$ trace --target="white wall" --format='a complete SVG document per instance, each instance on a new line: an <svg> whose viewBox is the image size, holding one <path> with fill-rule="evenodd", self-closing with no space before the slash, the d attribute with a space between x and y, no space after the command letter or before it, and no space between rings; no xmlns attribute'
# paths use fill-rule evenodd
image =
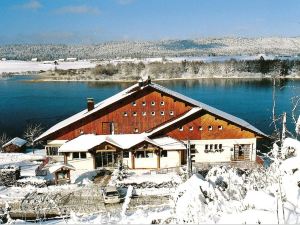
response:
<svg viewBox="0 0 300 225"><path fill-rule="evenodd" d="M73 159L73 154L71 153L69 153L69 156L67 158L67 163L75 167L76 170L93 170L95 168L94 161L94 160L91 154L90 153L86 153L87 158L83 159Z"/></svg>
<svg viewBox="0 0 300 225"><path fill-rule="evenodd" d="M178 151L168 151L167 156L168 157L161 157L160 160L160 168L164 168L177 167L181 165L181 163L180 152Z"/></svg>
<svg viewBox="0 0 300 225"><path fill-rule="evenodd" d="M256 158L256 138L249 138L247 139L228 139L206 140L195 140L191 141L191 144L195 144L195 145L197 152L194 158L196 162L229 162L234 155L234 151L233 149L235 144L249 144L254 147L250 149L250 160L255 162ZM222 148L225 151L221 152L210 152L206 153L204 152L206 143L207 144L222 144Z"/></svg>
<svg viewBox="0 0 300 225"><path fill-rule="evenodd" d="M152 168L157 168L157 156L154 152L153 154L153 158L135 158L135 167L136 169L141 168L149 169Z"/></svg>

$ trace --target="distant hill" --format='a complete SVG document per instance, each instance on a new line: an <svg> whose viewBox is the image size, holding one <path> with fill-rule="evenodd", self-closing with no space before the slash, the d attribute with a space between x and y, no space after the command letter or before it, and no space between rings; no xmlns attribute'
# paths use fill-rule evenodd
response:
<svg viewBox="0 0 300 225"><path fill-rule="evenodd" d="M268 38L206 38L191 40L176 40L154 41L129 41L111 42L89 45L6 45L0 46L0 58L19 60L29 60L36 57L40 60L52 60L60 58L75 57L79 59L109 59L133 57L133 58L166 57L194 56L221 55L247 55L264 54L287 55L300 55L300 37L287 38L273 37Z"/></svg>

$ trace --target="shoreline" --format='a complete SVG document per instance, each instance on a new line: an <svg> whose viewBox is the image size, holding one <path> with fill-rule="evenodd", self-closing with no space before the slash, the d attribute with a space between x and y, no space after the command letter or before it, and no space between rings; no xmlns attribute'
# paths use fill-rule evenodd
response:
<svg viewBox="0 0 300 225"><path fill-rule="evenodd" d="M274 77L270 76L240 76L242 77L234 76L229 77L227 76L223 76L225 77L219 76L214 77L208 76L204 76L202 77L197 77L191 78L193 77L180 78L182 77L176 78L157 78L159 79L153 78L150 80L154 81L158 81L158 82L162 81L166 81L179 80L179 81L186 80L193 80L212 79L218 79L235 80L239 79L241 80L246 79L250 80L265 79L271 79ZM110 83L134 83L138 81L139 80L135 80L115 79L105 79L97 80L93 79L87 80L83 79L75 80L69 80L63 79L59 80L51 79L47 79L41 78L43 79L38 79L24 80L23 82L37 83L48 82L89 82ZM285 79L289 79L300 80L300 76L287 76L285 77L276 77L276 79L281 79L279 80Z"/></svg>

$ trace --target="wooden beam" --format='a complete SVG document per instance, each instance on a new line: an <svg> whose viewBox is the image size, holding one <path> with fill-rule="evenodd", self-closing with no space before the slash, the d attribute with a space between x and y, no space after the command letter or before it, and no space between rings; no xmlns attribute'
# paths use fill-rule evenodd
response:
<svg viewBox="0 0 300 225"><path fill-rule="evenodd" d="M160 169L160 157L161 153L160 155L161 151L159 148L156 152L157 156L157 169Z"/></svg>
<svg viewBox="0 0 300 225"><path fill-rule="evenodd" d="M132 169L135 169L135 152L132 151L131 154L131 159Z"/></svg>

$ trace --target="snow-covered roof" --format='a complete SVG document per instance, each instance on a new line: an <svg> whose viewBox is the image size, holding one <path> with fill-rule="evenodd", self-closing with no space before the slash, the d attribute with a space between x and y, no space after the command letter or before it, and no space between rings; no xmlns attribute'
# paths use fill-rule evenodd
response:
<svg viewBox="0 0 300 225"><path fill-rule="evenodd" d="M110 105L127 97L140 90L138 82L128 88L110 97L95 105L94 109L89 111L86 109L58 123L49 129L40 136L34 141L40 140L53 133L71 124L105 108ZM253 131L263 136L268 136L247 122L241 119L229 114L208 105L188 97L157 84L149 82L146 82L142 88L150 87L154 89L164 93L172 96L186 102L190 103L190 104L200 108L220 117L232 122L245 128Z"/></svg>
<svg viewBox="0 0 300 225"><path fill-rule="evenodd" d="M56 145L60 146L68 141L69 140L48 140L47 143L47 145Z"/></svg>
<svg viewBox="0 0 300 225"><path fill-rule="evenodd" d="M164 150L186 150L186 147L183 142L177 140L173 138L166 136L165 137L161 137L153 139L152 140L156 143Z"/></svg>
<svg viewBox="0 0 300 225"><path fill-rule="evenodd" d="M64 144L59 148L59 152L86 152L91 149L105 142L108 142L114 145L118 145L117 144L108 139L106 135L84 134L86 135L82 135L74 139L69 141Z"/></svg>
<svg viewBox="0 0 300 225"><path fill-rule="evenodd" d="M75 170L75 167L69 164L59 163L57 163L49 167L49 172L52 173L53 173L63 168L65 168L71 170Z"/></svg>
<svg viewBox="0 0 300 225"><path fill-rule="evenodd" d="M14 138L2 146L3 147L5 147L11 144L15 145L19 147L21 147L27 143L27 141L18 137L16 137Z"/></svg>
<svg viewBox="0 0 300 225"><path fill-rule="evenodd" d="M126 134L106 135L102 135L88 134L82 135L74 139L67 142L60 147L58 151L61 152L87 152L97 146L103 143L109 143L124 150L129 149L143 142L147 142L165 150L182 150L187 149L182 142L172 138L168 137L162 137L154 139L149 139L146 133L140 134Z"/></svg>

